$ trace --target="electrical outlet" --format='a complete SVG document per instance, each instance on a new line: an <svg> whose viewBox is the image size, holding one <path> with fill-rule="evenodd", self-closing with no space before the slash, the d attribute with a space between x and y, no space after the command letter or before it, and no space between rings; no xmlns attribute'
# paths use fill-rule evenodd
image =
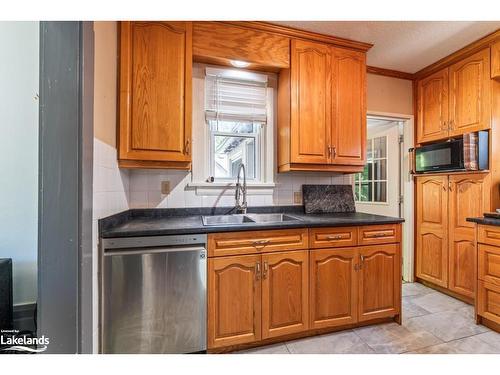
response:
<svg viewBox="0 0 500 375"><path fill-rule="evenodd" d="M294 192L293 195L294 204L301 204L302 202L302 194L299 190L299 192Z"/></svg>
<svg viewBox="0 0 500 375"><path fill-rule="evenodd" d="M161 193L165 195L168 195L170 192L170 181L162 181L161 184Z"/></svg>

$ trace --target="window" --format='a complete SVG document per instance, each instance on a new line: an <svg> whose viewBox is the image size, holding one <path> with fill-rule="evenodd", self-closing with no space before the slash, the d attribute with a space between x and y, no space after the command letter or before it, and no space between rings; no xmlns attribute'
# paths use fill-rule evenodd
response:
<svg viewBox="0 0 500 375"><path fill-rule="evenodd" d="M385 203L387 202L387 137L385 136L368 139L367 142L367 163L363 171L355 175L355 200L358 202L364 202L368 203L372 202Z"/></svg>
<svg viewBox="0 0 500 375"><path fill-rule="evenodd" d="M265 132L264 128L267 122L267 76L239 70L207 68L205 83L205 116L210 136L210 142L208 159L210 164L210 175L220 181L236 179L238 168L242 162L245 166L247 179L254 182L261 182L264 159L263 145Z"/></svg>

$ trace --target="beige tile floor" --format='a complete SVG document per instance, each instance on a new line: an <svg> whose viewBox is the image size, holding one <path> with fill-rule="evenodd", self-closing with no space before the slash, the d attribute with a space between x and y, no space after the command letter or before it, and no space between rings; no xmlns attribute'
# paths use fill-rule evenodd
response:
<svg viewBox="0 0 500 375"><path fill-rule="evenodd" d="M480 325L475 324L473 307L453 298L417 283L405 283L403 287L403 324L389 323L359 328L262 347L239 352L237 354L365 354L382 353L386 354L407 353L420 353L431 354L435 353L472 354L500 354L500 334Z"/></svg>

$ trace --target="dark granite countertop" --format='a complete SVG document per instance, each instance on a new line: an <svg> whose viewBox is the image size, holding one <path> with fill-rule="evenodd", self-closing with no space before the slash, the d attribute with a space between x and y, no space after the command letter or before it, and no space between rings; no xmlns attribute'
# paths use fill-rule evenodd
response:
<svg viewBox="0 0 500 375"><path fill-rule="evenodd" d="M250 223L221 226L204 226L201 216L227 213L232 208L226 207L213 209L207 208L163 209L133 209L99 220L99 229L100 237L105 238L183 234L195 234L221 232L278 229L341 226L354 226L379 224L400 223L405 220L399 218L360 213L339 213L317 214L305 214L303 206L274 206L270 207L252 207L248 209L248 213L286 213L296 217L301 220L275 223Z"/></svg>
<svg viewBox="0 0 500 375"><path fill-rule="evenodd" d="M485 225L500 226L500 219L483 217L478 217L474 218L467 218L466 220L470 222L476 222L474 223Z"/></svg>

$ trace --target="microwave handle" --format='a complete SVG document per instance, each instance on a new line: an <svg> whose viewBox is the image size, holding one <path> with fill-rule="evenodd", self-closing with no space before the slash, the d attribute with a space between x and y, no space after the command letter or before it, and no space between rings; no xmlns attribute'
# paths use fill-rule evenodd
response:
<svg viewBox="0 0 500 375"><path fill-rule="evenodd" d="M416 173L415 168L415 148L409 148L408 151L408 168L410 175L414 175Z"/></svg>

